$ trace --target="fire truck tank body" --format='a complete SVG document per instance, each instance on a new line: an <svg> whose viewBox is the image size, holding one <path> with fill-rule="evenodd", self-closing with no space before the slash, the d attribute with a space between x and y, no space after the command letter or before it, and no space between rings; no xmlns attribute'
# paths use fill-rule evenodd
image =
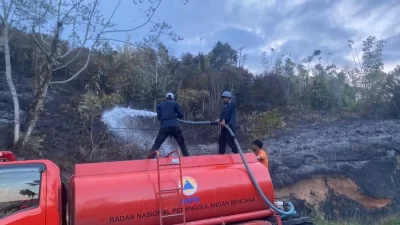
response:
<svg viewBox="0 0 400 225"><path fill-rule="evenodd" d="M108 225L112 224L125 225L131 224L140 225L160 224L160 219L157 163L156 159L84 164L78 164L75 168L75 176L71 177L70 184L72 191L70 212L72 216L73 225ZM262 200L251 181L241 159L239 154L221 155L197 156L181 158L183 181L184 181L183 202L180 201L179 190L161 194L163 215L170 215L182 212L182 206L186 211L186 221L190 222L265 210L270 207ZM274 190L268 169L258 162L253 154L247 153L245 156L250 168L264 193L272 203L274 199ZM180 182L179 166L160 167L160 183L161 189L177 189ZM173 216L163 219L164 224L173 224L182 223L182 216ZM160 164L172 163L173 158L160 158Z"/></svg>

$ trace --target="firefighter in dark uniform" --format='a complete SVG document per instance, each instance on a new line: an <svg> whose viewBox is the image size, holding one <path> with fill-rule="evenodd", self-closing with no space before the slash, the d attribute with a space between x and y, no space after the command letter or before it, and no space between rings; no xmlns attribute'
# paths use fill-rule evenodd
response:
<svg viewBox="0 0 400 225"><path fill-rule="evenodd" d="M180 128L180 122L176 119L183 119L184 117L183 111L181 106L174 100L174 95L169 92L166 96L166 101L162 102L157 107L157 117L160 122L160 128L157 136L155 140L154 144L151 149L151 153L155 150L159 150L159 149L168 136L172 136L176 140L180 147L183 156L190 156L186 146L185 141ZM155 155L152 157L151 158L155 157Z"/></svg>
<svg viewBox="0 0 400 225"><path fill-rule="evenodd" d="M221 126L221 132L219 138L219 154L225 154L226 150L226 144L228 144L232 150L233 153L238 153L238 149L234 143L234 139L230 134L225 125L228 125L235 134L236 130L235 132L236 124L236 106L232 99L232 95L230 91L226 91L222 93L221 97L222 101L223 99L224 105L220 114L220 118L215 122L218 122Z"/></svg>

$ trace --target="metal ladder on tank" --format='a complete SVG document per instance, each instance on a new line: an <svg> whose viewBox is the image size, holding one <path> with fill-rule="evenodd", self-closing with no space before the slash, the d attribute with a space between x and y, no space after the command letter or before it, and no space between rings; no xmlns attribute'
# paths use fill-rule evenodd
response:
<svg viewBox="0 0 400 225"><path fill-rule="evenodd" d="M178 158L170 158L172 159L171 163L166 163L160 164L159 155L159 151L155 152L157 160L157 164L158 184L158 190L159 190L158 194L160 217L160 225L163 225L163 219L171 217L176 217L181 216L183 219L183 224L186 224L186 220L185 207L183 199L183 190L184 186L183 181L182 170L180 152L179 150L174 150L169 153L166 157L167 158L174 153L177 153ZM180 183L181 181L180 187L176 188L168 189L161 189L161 181L160 174L161 168L175 167L176 169L177 165L179 169L179 173ZM163 210L162 195L164 194L168 194L173 193L178 191L179 195L179 205L181 206L182 210L181 212L175 214L163 215Z"/></svg>

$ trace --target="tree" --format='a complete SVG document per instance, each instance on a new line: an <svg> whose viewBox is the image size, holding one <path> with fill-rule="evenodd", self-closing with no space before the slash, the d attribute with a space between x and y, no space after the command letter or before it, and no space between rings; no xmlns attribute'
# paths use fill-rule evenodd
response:
<svg viewBox="0 0 400 225"><path fill-rule="evenodd" d="M167 91L167 88L171 82L172 83L174 77L173 70L176 65L170 63L171 61L169 53L167 48L162 43L158 43L155 47L151 46L147 51L148 55L146 57L147 62L148 60L147 66L144 71L146 74L145 76L149 78L148 87L149 93L148 93L151 97L153 101L153 111L156 111L157 100L161 98Z"/></svg>
<svg viewBox="0 0 400 225"><path fill-rule="evenodd" d="M0 18L2 27L1 28L1 42L3 48L2 50L4 54L6 71L5 72L6 78L11 94L13 102L14 108L14 138L13 143L16 144L20 138L20 109L18 97L17 93L12 77L11 59L10 52L10 47L9 42L12 37L9 33L11 28L13 24L13 19L12 17L17 4L17 0L10 0L7 5L6 0L2 0L1 5L2 3L2 12L0 12Z"/></svg>
<svg viewBox="0 0 400 225"><path fill-rule="evenodd" d="M179 92L179 101L181 104L184 110L186 119L204 119L204 115L206 104L206 102L209 98L209 92L204 90L186 89L184 89Z"/></svg>
<svg viewBox="0 0 400 225"><path fill-rule="evenodd" d="M308 91L309 79L309 70L306 69L304 65L299 63L296 68L298 75L298 99L307 105L309 104L308 100L309 95Z"/></svg>
<svg viewBox="0 0 400 225"><path fill-rule="evenodd" d="M311 102L310 97L312 93L312 89L311 91L309 87L311 85L310 82L311 80L309 75L312 70L312 68L310 68L310 65L316 57L320 56L321 52L320 50L315 50L314 49L313 54L309 55L301 61L301 64L298 64L298 72L302 80L303 86L303 90L302 99L304 104L309 105Z"/></svg>
<svg viewBox="0 0 400 225"><path fill-rule="evenodd" d="M394 70L390 72L386 79L386 84L385 101L387 102L390 115L396 117L400 117L400 65L398 65Z"/></svg>
<svg viewBox="0 0 400 225"><path fill-rule="evenodd" d="M269 60L268 53L266 52L262 52L261 57L261 64L264 69L264 74L266 74L271 73L273 69L271 65L272 64L272 60ZM271 55L274 53L275 49L273 48L270 49ZM278 56L279 58L279 55Z"/></svg>
<svg viewBox="0 0 400 225"><path fill-rule="evenodd" d="M105 23L98 9L99 0L95 0L85 4L83 0L71 1L60 0L55 3L42 0L27 0L23 2L18 10L19 15L29 24L32 32L32 36L40 51L38 67L33 79L34 88L33 86L34 99L30 106L28 120L28 127L21 144L24 146L30 138L40 114L43 110L46 95L52 80L53 73L57 71L65 68L73 62L79 55L89 38L98 30L95 29L101 26L100 32L98 32L91 49L95 49L99 43L98 38L101 36L105 29L111 26L111 17ZM66 52L60 49L61 36L62 28L70 25L73 29L73 33L71 36L74 42L78 37L75 29L79 29L82 23L86 27L83 40L78 51L73 48ZM52 22L51 18L56 18L55 25L51 33L51 39L48 43L43 37L42 28L47 26ZM87 56L84 66L68 79L64 81L58 81L52 83L65 83L71 81L84 71L88 65L92 54L91 50ZM71 60L65 62L66 56L75 53ZM114 11L116 10L120 2L119 1ZM38 27L39 33L35 34Z"/></svg>
<svg viewBox="0 0 400 225"><path fill-rule="evenodd" d="M382 57L382 53L385 41L381 40L377 40L375 37L371 36L362 42L364 43L362 60L363 60L362 66L364 74L363 84L364 88L364 108L365 112L376 112L382 108L384 100L383 101L384 95L383 90L386 77L386 73L382 71L384 66Z"/></svg>
<svg viewBox="0 0 400 225"><path fill-rule="evenodd" d="M113 92L121 93L121 95L125 97L126 101L134 105L138 107L145 94L144 93L144 78L138 65L140 65L141 56L131 45L125 44L113 58L110 66L109 75L107 78L107 83L111 88ZM103 67L104 65L98 65Z"/></svg>
<svg viewBox="0 0 400 225"><path fill-rule="evenodd" d="M213 69L217 71L221 71L226 68L231 66L235 66L237 63L238 57L237 55L237 51L233 49L232 48L228 43L224 43L224 44L220 41L219 40L213 48L210 54L210 64Z"/></svg>
<svg viewBox="0 0 400 225"><path fill-rule="evenodd" d="M279 82L284 94L287 107L288 106L290 106L291 102L291 93L293 82L295 75L295 70L294 72L295 66L296 64L288 56L284 61L284 65L283 63L283 59L284 55L279 55L276 60L275 65L275 72L279 77Z"/></svg>
<svg viewBox="0 0 400 225"><path fill-rule="evenodd" d="M194 57L191 53L187 53L182 55L177 72L177 76L181 82L178 85L179 89L182 87L192 89L196 89L203 90L207 89L207 81L204 77L204 63L205 59L204 55L200 54Z"/></svg>
<svg viewBox="0 0 400 225"><path fill-rule="evenodd" d="M329 76L330 84L331 88L336 101L336 104L339 109L339 113L341 117L342 115L343 103L342 98L346 82L346 75L344 71L343 70L338 73L336 65L331 65L326 67L328 78Z"/></svg>
<svg viewBox="0 0 400 225"><path fill-rule="evenodd" d="M237 102L237 108L246 113L251 107L250 102L252 92L252 88L253 76L248 70L241 67L234 67L226 69L222 72L222 76L225 81L225 85L227 85L228 89L234 93L236 98L235 99Z"/></svg>
<svg viewBox="0 0 400 225"><path fill-rule="evenodd" d="M38 66L38 71L35 75L34 80L34 99L30 107L28 121L28 127L24 138L21 144L24 146L29 139L34 129L40 114L43 110L46 95L51 84L61 84L69 82L79 76L88 66L92 56L96 49L103 43L112 39L107 38L107 34L114 33L124 33L133 31L142 27L149 23L162 1L162 0L157 1L149 0L150 6L146 13L148 18L145 22L136 27L129 29L112 29L113 26L112 19L118 8L122 0L118 1L110 17L107 19L103 17L99 9L99 0L92 0L88 2L83 0L58 0L55 4L53 1L39 0L25 0L23 5L19 10L19 15L25 19L30 26L32 32L32 36L37 46L40 50L40 62ZM53 74L59 71L70 69L68 66L75 62L77 58L81 56L81 52L86 58L84 64L77 70L72 72L69 78L62 81L52 81ZM67 26L72 27L73 32L70 36L70 42L73 44L66 50L62 48L60 36L63 28ZM56 18L55 25L50 33L51 41L46 41L43 37L42 27L50 27L53 22L52 18ZM163 30L169 28L166 23L156 23L153 27L152 32ZM77 31L82 28L85 30L84 35L81 41ZM93 43L87 50L86 44L90 39ZM137 4L139 2L133 1Z"/></svg>
<svg viewBox="0 0 400 225"><path fill-rule="evenodd" d="M322 110L330 109L332 105L332 94L329 87L329 81L327 73L327 70L320 64L316 64L313 70L314 77L312 81L311 105L313 109Z"/></svg>
<svg viewBox="0 0 400 225"><path fill-rule="evenodd" d="M23 196L27 196L29 198L34 198L37 194L38 196L38 194L28 189L23 189L18 193Z"/></svg>
<svg viewBox="0 0 400 225"><path fill-rule="evenodd" d="M383 91L384 87L384 83L386 79L386 73L382 72L383 68L382 52L384 47L385 41L383 40L377 40L375 36L370 36L365 40L363 41L362 56L362 61L360 61L357 51L353 46L354 42L351 40L349 40L349 47L351 48L356 69L352 73L352 77L353 83L357 88L361 97L359 103L361 107L360 108L363 112L364 116L367 116L368 113L379 113L379 111L382 107L384 95Z"/></svg>
<svg viewBox="0 0 400 225"><path fill-rule="evenodd" d="M247 59L247 54L243 54L242 56L242 52L245 47L246 46L243 46L239 47L237 51L238 53L238 66L239 68L243 68L243 66L245 62Z"/></svg>
<svg viewBox="0 0 400 225"><path fill-rule="evenodd" d="M103 141L107 133L97 135L94 131L94 124L95 120L99 117L104 110L118 104L122 102L122 98L118 93L114 93L109 95L102 94L96 91L88 90L88 92L83 95L83 101L80 102L77 108L81 122L87 135L89 136L89 144L90 148L89 152L85 156L89 161L93 160L97 150L99 146Z"/></svg>

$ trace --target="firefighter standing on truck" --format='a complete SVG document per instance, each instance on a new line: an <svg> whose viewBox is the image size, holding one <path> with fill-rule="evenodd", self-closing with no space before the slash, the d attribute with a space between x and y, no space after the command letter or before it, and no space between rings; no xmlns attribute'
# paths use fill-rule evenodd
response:
<svg viewBox="0 0 400 225"><path fill-rule="evenodd" d="M221 126L221 132L219 136L219 142L218 140L219 148L219 154L225 154L226 150L226 144L228 144L232 150L233 153L238 153L238 150L234 142L234 139L229 132L225 126L226 125L228 125L231 129L233 133L235 133L236 121L236 106L232 99L232 95L230 91L226 91L222 93L221 98L223 100L224 104L220 114L220 118L216 121L215 122L219 123Z"/></svg>
<svg viewBox="0 0 400 225"><path fill-rule="evenodd" d="M168 136L174 137L180 147L183 156L190 156L186 146L180 127L180 122L176 119L183 119L184 117L183 111L180 105L174 100L174 96L170 91L166 96L166 101L165 101L157 106L157 117L160 122L160 128L157 136L155 140L154 144L151 149L151 153L155 150L159 150L159 149Z"/></svg>

